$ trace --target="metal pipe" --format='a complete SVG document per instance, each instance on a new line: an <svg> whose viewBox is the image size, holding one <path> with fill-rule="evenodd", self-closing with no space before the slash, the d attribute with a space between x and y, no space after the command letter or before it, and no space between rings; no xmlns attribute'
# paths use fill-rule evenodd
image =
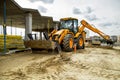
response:
<svg viewBox="0 0 120 80"><path fill-rule="evenodd" d="M48 20L48 25L47 23L48 29L48 34L49 34L50 22L50 20Z"/></svg>
<svg viewBox="0 0 120 80"><path fill-rule="evenodd" d="M4 38L4 53L6 53L6 0L4 0L4 17L3 18L4 22L3 26Z"/></svg>

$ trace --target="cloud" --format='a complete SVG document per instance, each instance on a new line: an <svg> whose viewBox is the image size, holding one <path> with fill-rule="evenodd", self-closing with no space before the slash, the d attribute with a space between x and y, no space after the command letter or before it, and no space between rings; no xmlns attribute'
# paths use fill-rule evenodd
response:
<svg viewBox="0 0 120 80"><path fill-rule="evenodd" d="M93 9L92 8L88 6L89 7L87 7L83 10L82 10L78 8L73 8L73 14L89 14L93 12Z"/></svg>
<svg viewBox="0 0 120 80"><path fill-rule="evenodd" d="M41 1L44 3L51 4L55 1L53 0L30 0L30 2L34 2Z"/></svg>
<svg viewBox="0 0 120 80"><path fill-rule="evenodd" d="M120 25L119 23L115 22L106 22L98 24L102 27L107 27L112 26L116 26Z"/></svg>
<svg viewBox="0 0 120 80"><path fill-rule="evenodd" d="M31 2L36 2L41 0L28 0Z"/></svg>
<svg viewBox="0 0 120 80"><path fill-rule="evenodd" d="M92 13L93 12L92 8L88 6L86 9L86 12L84 13Z"/></svg>
<svg viewBox="0 0 120 80"><path fill-rule="evenodd" d="M78 8L74 8L73 10L73 14L82 14L81 10Z"/></svg>
<svg viewBox="0 0 120 80"><path fill-rule="evenodd" d="M40 6L39 5L38 10L43 13L47 13L47 8L43 7L44 6Z"/></svg>
<svg viewBox="0 0 120 80"><path fill-rule="evenodd" d="M91 21L94 21L99 19L95 16L97 15L91 14L93 15L85 15L85 19L86 18Z"/></svg>
<svg viewBox="0 0 120 80"><path fill-rule="evenodd" d="M41 1L44 3L52 4L54 1L55 0L30 0L30 2L34 2Z"/></svg>
<svg viewBox="0 0 120 80"><path fill-rule="evenodd" d="M113 24L109 22L107 23L102 23L99 25L104 26L112 26Z"/></svg>
<svg viewBox="0 0 120 80"><path fill-rule="evenodd" d="M51 4L55 1L53 0L39 0L45 3L47 3Z"/></svg>

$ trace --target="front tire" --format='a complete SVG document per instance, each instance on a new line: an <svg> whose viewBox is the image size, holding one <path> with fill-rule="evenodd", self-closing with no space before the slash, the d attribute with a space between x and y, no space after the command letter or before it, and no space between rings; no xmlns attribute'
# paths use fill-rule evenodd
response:
<svg viewBox="0 0 120 80"><path fill-rule="evenodd" d="M77 40L77 49L84 49L84 40L82 36L83 35L80 35Z"/></svg>
<svg viewBox="0 0 120 80"><path fill-rule="evenodd" d="M70 52L73 51L74 39L72 35L70 34L68 34L64 37L63 42L63 47L64 51Z"/></svg>

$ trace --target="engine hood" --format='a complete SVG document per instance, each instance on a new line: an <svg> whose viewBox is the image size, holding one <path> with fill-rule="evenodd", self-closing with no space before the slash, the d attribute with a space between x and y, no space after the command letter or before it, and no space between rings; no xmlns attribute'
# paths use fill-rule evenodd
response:
<svg viewBox="0 0 120 80"><path fill-rule="evenodd" d="M65 29L63 29L58 31L53 35L59 35L63 33ZM67 29L66 28L66 30L67 30Z"/></svg>

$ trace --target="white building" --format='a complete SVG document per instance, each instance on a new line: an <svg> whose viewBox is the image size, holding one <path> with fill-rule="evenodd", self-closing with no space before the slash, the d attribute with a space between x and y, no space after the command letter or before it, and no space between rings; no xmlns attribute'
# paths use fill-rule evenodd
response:
<svg viewBox="0 0 120 80"><path fill-rule="evenodd" d="M120 35L118 35L117 38L117 42L120 42Z"/></svg>
<svg viewBox="0 0 120 80"><path fill-rule="evenodd" d="M117 42L117 36L115 35L109 37L112 39L112 41Z"/></svg>

